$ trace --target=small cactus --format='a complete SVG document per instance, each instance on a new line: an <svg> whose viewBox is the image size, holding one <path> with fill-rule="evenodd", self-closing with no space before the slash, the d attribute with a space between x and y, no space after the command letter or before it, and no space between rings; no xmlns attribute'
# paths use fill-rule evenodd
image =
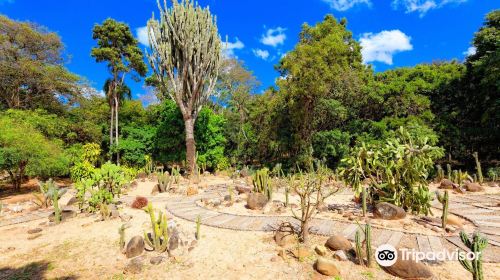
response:
<svg viewBox="0 0 500 280"><path fill-rule="evenodd" d="M167 172L164 173L159 173L157 174L159 190L161 192L167 192L170 190L171 190L173 183L174 180L172 178Z"/></svg>
<svg viewBox="0 0 500 280"><path fill-rule="evenodd" d="M289 186L285 186L285 207L288 207L289 203L289 193L290 191Z"/></svg>
<svg viewBox="0 0 500 280"><path fill-rule="evenodd" d="M448 191L445 191L444 194L441 195L437 190L436 192L436 196L439 202L443 205L442 218L442 228L446 230L446 226L448 214L449 196L449 195Z"/></svg>
<svg viewBox="0 0 500 280"><path fill-rule="evenodd" d="M373 254L371 244L371 225L367 223L365 226L365 241L366 249L367 261L368 267L373 267Z"/></svg>
<svg viewBox="0 0 500 280"><path fill-rule="evenodd" d="M124 249L125 247L125 233L126 229L130 227L130 225L128 224L122 224L120 228L119 227L118 232L120 236L119 242L120 248L120 249Z"/></svg>
<svg viewBox="0 0 500 280"><path fill-rule="evenodd" d="M201 218L199 214L196 219L196 228L195 237L198 241L201 237L200 232L201 222Z"/></svg>
<svg viewBox="0 0 500 280"><path fill-rule="evenodd" d="M363 217L365 217L367 212L367 191L365 186L363 186L362 189L362 211Z"/></svg>
<svg viewBox="0 0 500 280"><path fill-rule="evenodd" d="M452 171L451 166L450 164L447 164L447 175L449 180L452 181L453 181L452 175Z"/></svg>
<svg viewBox="0 0 500 280"><path fill-rule="evenodd" d="M50 179L45 183L46 189L46 191L45 196L51 200L52 200L52 204L54 208L54 222L56 223L60 223L62 218L61 216L61 212L62 212L59 206L59 198L68 190L66 189L59 189L51 179Z"/></svg>
<svg viewBox="0 0 500 280"><path fill-rule="evenodd" d="M470 261L465 258L459 260L462 266L472 274L474 280L484 280L482 265L482 260L483 250L487 247L488 243L487 239L483 237L477 232L473 234L472 239L469 239L466 233L462 231L460 234L461 239L465 246L469 248L475 255L474 260Z"/></svg>
<svg viewBox="0 0 500 280"><path fill-rule="evenodd" d="M441 166L442 165L437 164L439 165L436 165L437 173L437 181L439 182L443 180L445 176L444 175L444 171Z"/></svg>
<svg viewBox="0 0 500 280"><path fill-rule="evenodd" d="M361 237L361 230L357 230L355 234L355 247L356 257L360 265L364 265L363 253Z"/></svg>
<svg viewBox="0 0 500 280"><path fill-rule="evenodd" d="M479 181L477 182L482 183L483 183L483 176L481 166L481 164L479 160L478 154L479 153L475 152L473 154L474 160L475 158L477 172Z"/></svg>
<svg viewBox="0 0 500 280"><path fill-rule="evenodd" d="M166 251L168 248L169 240L169 236L167 220L167 216L160 211L159 210L157 219L155 216L154 210L151 203L148 203L147 207L143 210L150 215L152 231L150 234L144 232L144 239L147 245L148 245L156 251L161 253Z"/></svg>

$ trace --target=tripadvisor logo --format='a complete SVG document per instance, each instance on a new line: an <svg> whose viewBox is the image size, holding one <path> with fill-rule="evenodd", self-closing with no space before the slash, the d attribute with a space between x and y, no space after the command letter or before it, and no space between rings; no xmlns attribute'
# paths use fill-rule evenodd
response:
<svg viewBox="0 0 500 280"><path fill-rule="evenodd" d="M424 261L450 261L461 260L459 261L467 260L472 261L477 259L481 257L481 252L469 252L454 250L456 251L448 251L444 250L435 252L432 251L428 252L420 252L413 249L407 249L403 248L398 251L395 247L389 244L383 244L376 249L375 256L376 262L383 267L393 266L396 262L398 257L402 260L413 260L417 262ZM397 256L399 252L400 256Z"/></svg>
<svg viewBox="0 0 500 280"><path fill-rule="evenodd" d="M381 266L386 267L391 266L396 262L397 258L397 251L394 246L393 246L389 244L383 244L376 249L375 256L376 262Z"/></svg>

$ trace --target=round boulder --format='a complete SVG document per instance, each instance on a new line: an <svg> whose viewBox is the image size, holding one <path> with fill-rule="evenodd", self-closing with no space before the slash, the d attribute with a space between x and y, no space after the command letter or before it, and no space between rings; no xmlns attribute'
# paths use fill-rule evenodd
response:
<svg viewBox="0 0 500 280"><path fill-rule="evenodd" d="M126 254L127 258L132 258L138 256L142 254L144 250L144 240L142 236L138 235L132 238L127 244L126 249Z"/></svg>
<svg viewBox="0 0 500 280"><path fill-rule="evenodd" d="M466 184L465 185L465 189L469 192L479 192L484 191L484 189L480 184L476 183L468 183Z"/></svg>
<svg viewBox="0 0 500 280"><path fill-rule="evenodd" d="M346 251L352 249L352 245L348 239L343 236L339 235L333 235L326 241L325 246L333 251L341 250Z"/></svg>
<svg viewBox="0 0 500 280"><path fill-rule="evenodd" d="M430 270L425 264L421 262L417 262L412 259L407 259L403 260L401 256L403 255L403 251L399 250L396 262L391 266L382 268L388 273L403 279L430 279L434 277L433 273Z"/></svg>
<svg viewBox="0 0 500 280"><path fill-rule="evenodd" d="M247 207L252 210L261 209L267 204L268 200L266 196L264 194L260 193L249 193L247 199Z"/></svg>
<svg viewBox="0 0 500 280"><path fill-rule="evenodd" d="M401 208L392 204L385 202L381 202L383 203L378 203L375 207L374 213L374 217L377 218L387 220L396 220L405 218L406 214L406 212Z"/></svg>
<svg viewBox="0 0 500 280"><path fill-rule="evenodd" d="M340 272L336 266L334 261L327 259L323 257L318 257L317 262L316 260L315 266L316 270L322 274L328 276L339 276Z"/></svg>

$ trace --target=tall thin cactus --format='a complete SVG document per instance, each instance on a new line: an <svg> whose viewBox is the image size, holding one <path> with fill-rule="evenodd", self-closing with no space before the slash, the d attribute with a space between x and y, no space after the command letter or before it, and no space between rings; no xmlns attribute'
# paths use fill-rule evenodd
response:
<svg viewBox="0 0 500 280"><path fill-rule="evenodd" d="M363 251L361 237L361 230L357 230L355 234L355 247L356 257L360 265L364 265Z"/></svg>
<svg viewBox="0 0 500 280"><path fill-rule="evenodd" d="M459 258L461 265L472 274L474 280L484 280L483 272L482 263L483 250L487 247L488 243L487 239L483 237L477 232L473 234L472 239L469 239L466 233L462 231L460 234L461 239L464 245L470 249L474 254L474 259L471 261L465 258Z"/></svg>
<svg viewBox="0 0 500 280"><path fill-rule="evenodd" d="M444 171L441 165L437 164L439 165L436 165L437 175L437 181L440 182L445 178L444 173Z"/></svg>
<svg viewBox="0 0 500 280"><path fill-rule="evenodd" d="M200 233L201 223L201 217L199 214L196 219L196 228L195 237L198 241L201 237Z"/></svg>
<svg viewBox="0 0 500 280"><path fill-rule="evenodd" d="M144 239L147 245L148 245L154 250L158 252L164 252L168 249L169 241L169 233L168 228L167 219L166 215L161 212L163 211L158 211L158 216L156 219L153 207L150 202L144 211L150 215L152 232L148 234L148 233L144 232Z"/></svg>
<svg viewBox="0 0 500 280"><path fill-rule="evenodd" d="M453 181L452 176L452 169L450 164L447 164L447 175L449 180L452 181Z"/></svg>
<svg viewBox="0 0 500 280"><path fill-rule="evenodd" d="M371 245L371 226L368 222L365 226L365 243L366 247L367 263L368 267L372 267L373 265L373 253Z"/></svg>
<svg viewBox="0 0 500 280"><path fill-rule="evenodd" d="M478 177L479 180L478 181L479 183L483 183L483 176L481 166L481 164L479 160L478 153L474 151L473 156L475 160L476 166Z"/></svg>
<svg viewBox="0 0 500 280"><path fill-rule="evenodd" d="M363 217L365 217L367 212L367 191L365 186L362 186L362 211Z"/></svg>
<svg viewBox="0 0 500 280"><path fill-rule="evenodd" d="M289 203L289 196L290 188L287 184L285 187L285 207L288 207Z"/></svg>
<svg viewBox="0 0 500 280"><path fill-rule="evenodd" d="M442 211L442 228L445 229L446 229L447 220L448 214L449 196L449 194L447 190L443 193L445 194L440 194L437 190L436 192L436 196L438 200L442 205L443 210Z"/></svg>

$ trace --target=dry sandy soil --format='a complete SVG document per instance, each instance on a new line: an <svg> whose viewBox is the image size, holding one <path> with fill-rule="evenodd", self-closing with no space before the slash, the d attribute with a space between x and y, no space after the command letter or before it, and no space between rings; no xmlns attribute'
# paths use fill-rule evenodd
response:
<svg viewBox="0 0 500 280"><path fill-rule="evenodd" d="M97 216L88 216L82 215L57 225L48 226L45 219L0 228L0 279L260 279L332 279L320 275L313 270L312 265L316 258L315 253L301 261L289 256L282 258L278 256L279 247L274 243L271 233L251 232L241 232L202 226L200 239L194 249L184 255L169 259L158 265L149 265L149 258L156 255L151 252L146 252L145 266L140 274L128 274L123 272L128 260L118 247L118 229L122 223L119 219L96 222ZM365 268L348 261L336 261L342 276L336 279L396 279L379 268ZM119 211L133 216L130 222L132 227L126 230L127 240L135 235L142 235L144 230L149 229L149 216L143 211L124 206ZM471 279L470 274L457 262L448 262L443 264L429 266L438 279ZM485 279L500 279L500 264L484 264ZM174 220L185 233L194 235L196 224L175 218ZM141 194L148 196L154 183L144 182L129 194ZM39 238L29 240L28 229L42 228ZM313 248L316 244L324 244L326 237L313 236L309 248ZM156 204L155 208L164 210L164 205Z"/></svg>

